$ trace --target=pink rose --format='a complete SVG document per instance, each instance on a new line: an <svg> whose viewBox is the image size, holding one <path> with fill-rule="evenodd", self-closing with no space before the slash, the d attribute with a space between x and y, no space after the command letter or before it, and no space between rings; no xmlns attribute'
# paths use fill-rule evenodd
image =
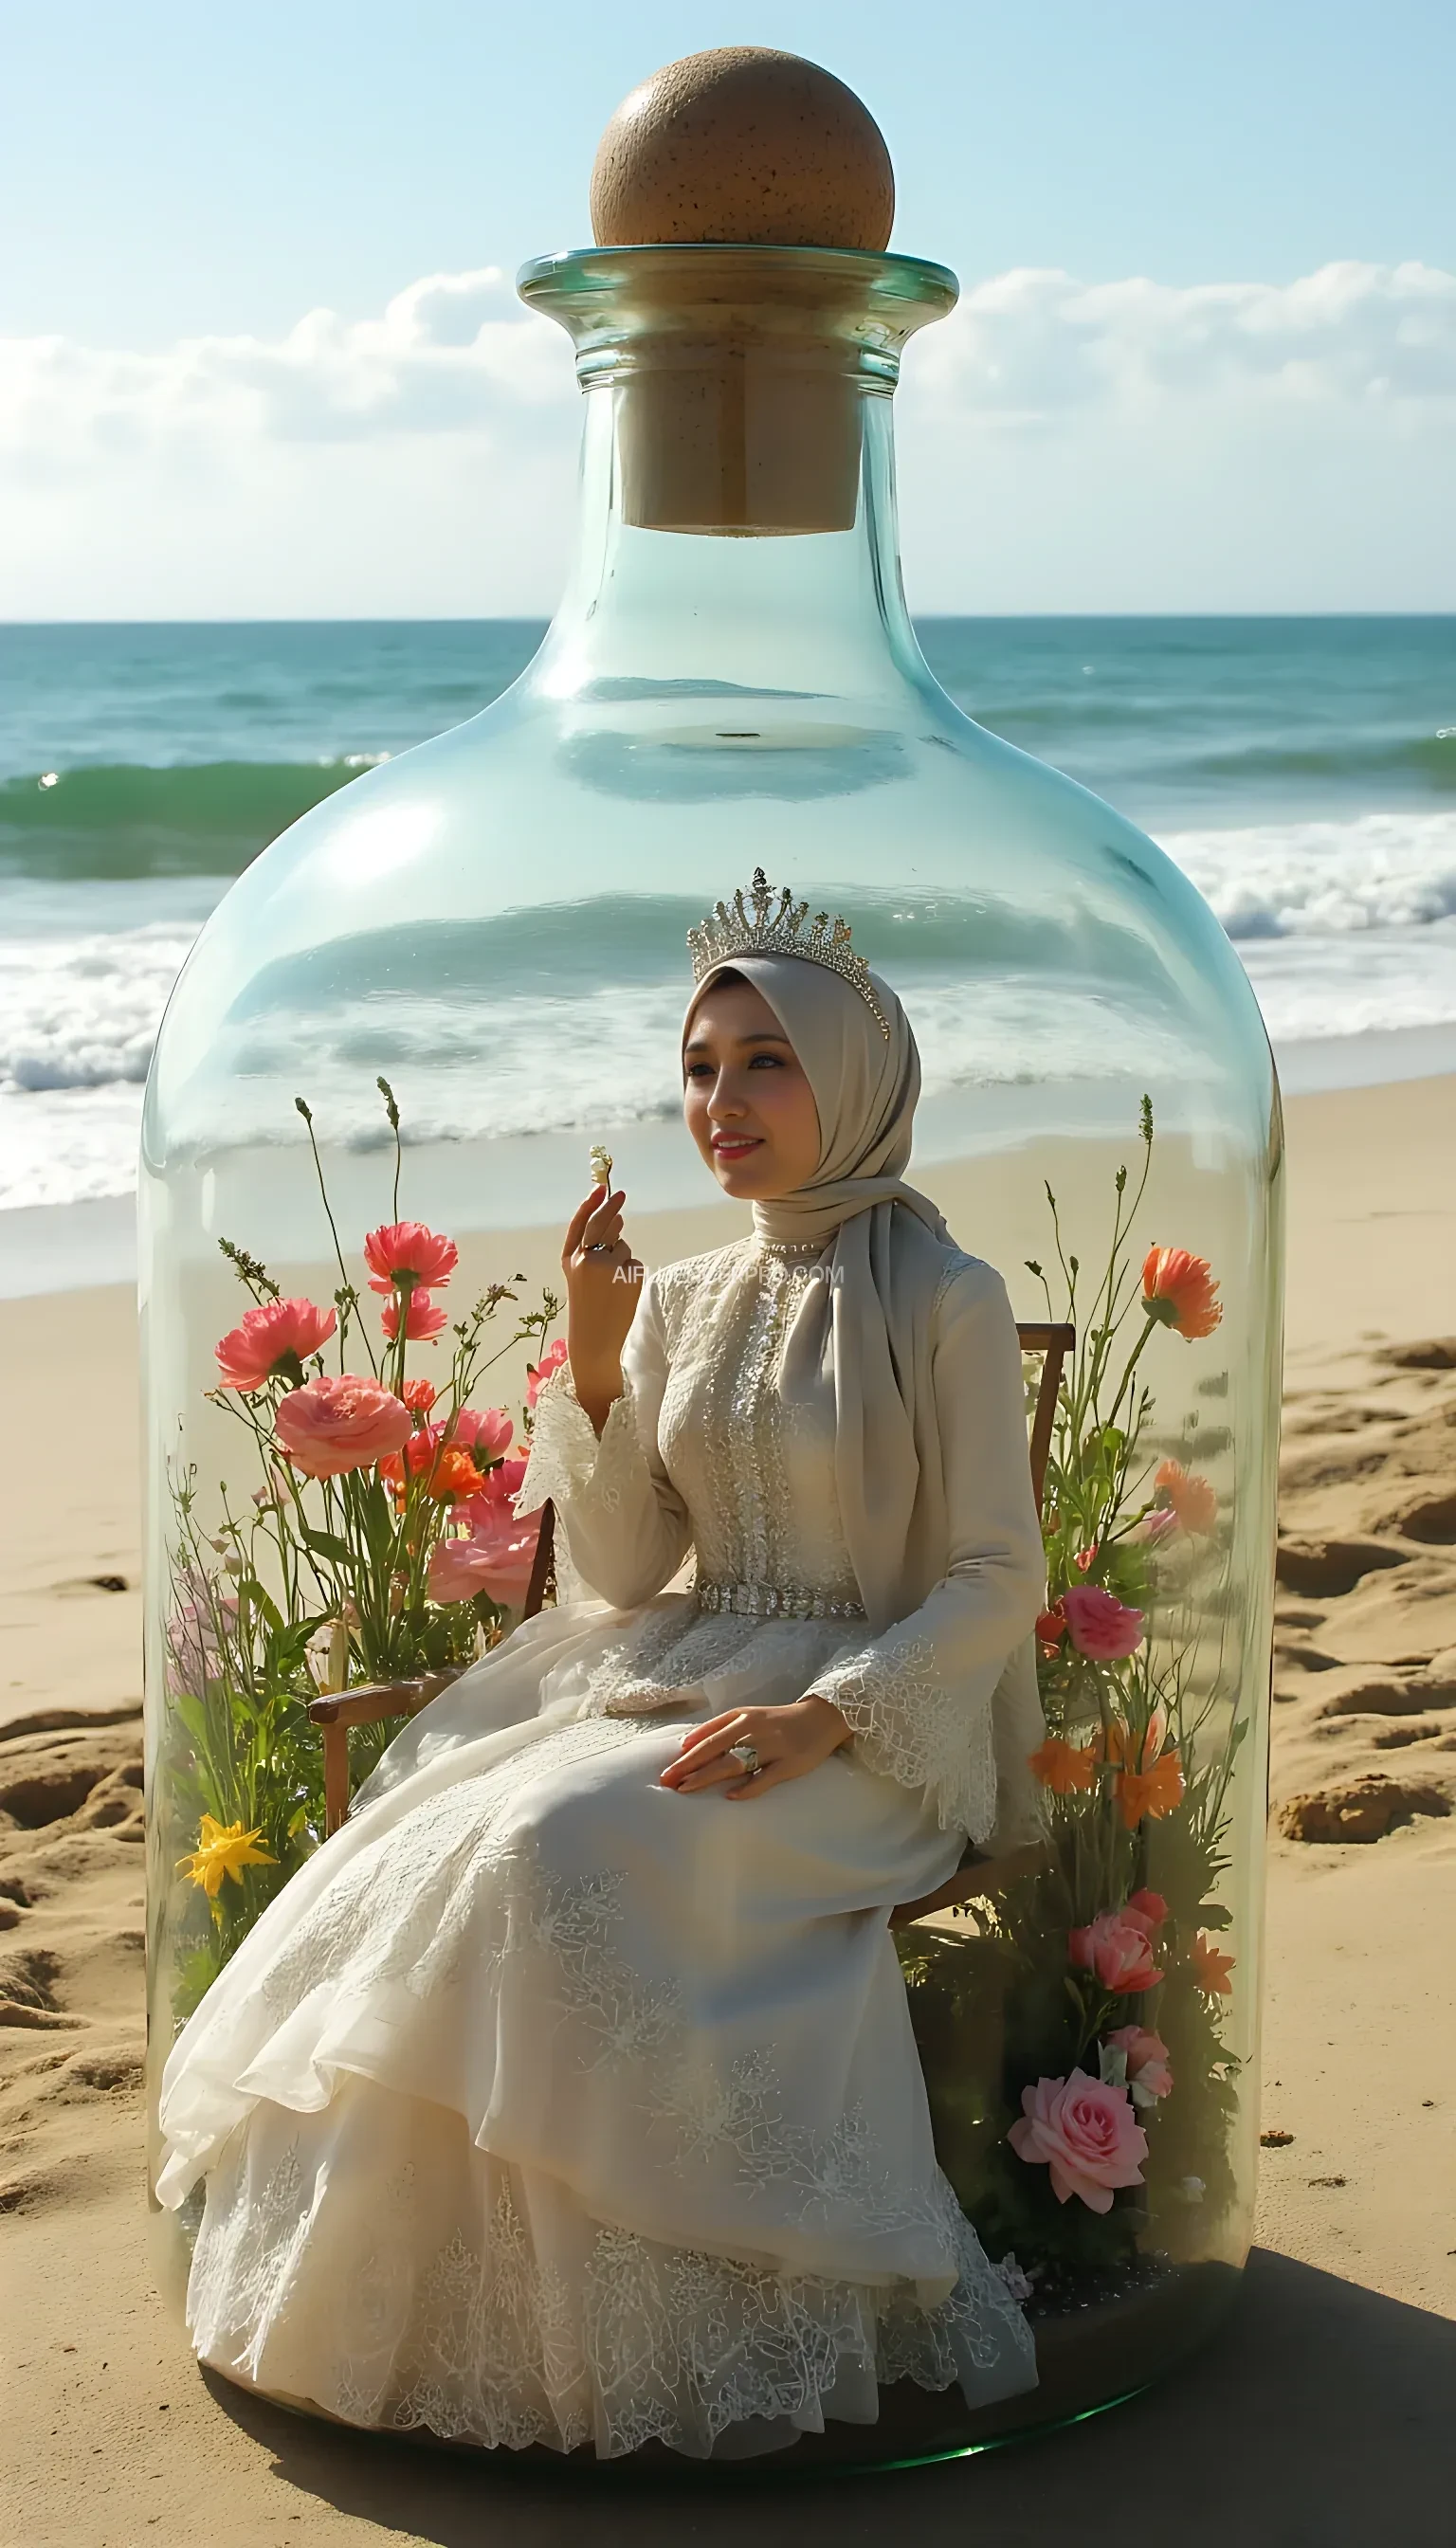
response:
<svg viewBox="0 0 1456 2548"><path fill-rule="evenodd" d="M527 1367L527 1406L534 1410L540 1386L568 1361L568 1347L565 1339L557 1338L545 1352L539 1365Z"/></svg>
<svg viewBox="0 0 1456 2548"><path fill-rule="evenodd" d="M301 1386L304 1360L318 1350L336 1328L335 1311L320 1309L303 1297L266 1303L245 1313L239 1325L221 1340L216 1349L223 1388L246 1393L256 1390L279 1371Z"/></svg>
<svg viewBox="0 0 1456 2548"><path fill-rule="evenodd" d="M481 1410L463 1408L457 1413L449 1429L449 1438L471 1452L477 1466L484 1469L488 1463L500 1459L508 1450L514 1427L510 1413L503 1408Z"/></svg>
<svg viewBox="0 0 1456 2548"><path fill-rule="evenodd" d="M433 1232L417 1222L407 1222L378 1228L365 1237L363 1252L370 1271L370 1288L379 1293L443 1286L458 1265L458 1249L451 1239Z"/></svg>
<svg viewBox="0 0 1456 2548"><path fill-rule="evenodd" d="M334 1476L371 1465L386 1455L399 1452L411 1434L410 1410L398 1397L372 1380L347 1375L318 1377L282 1399L274 1420L277 1438L295 1467L316 1478Z"/></svg>
<svg viewBox="0 0 1456 2548"><path fill-rule="evenodd" d="M1106 1990L1119 1996L1145 1991L1163 1978L1162 1972L1152 1964L1150 1942L1142 1926L1120 1912L1103 1913L1088 1926L1069 1932L1069 1960L1075 1969L1091 1971Z"/></svg>
<svg viewBox="0 0 1456 2548"><path fill-rule="evenodd" d="M438 1542L430 1557L426 1587L432 1599L444 1603L467 1599L483 1592L501 1606L518 1610L525 1600L540 1530L540 1513L517 1521L503 1505L497 1505L486 1519L478 1520L469 1537L447 1537ZM470 1510L480 1514L484 1499L476 1499Z"/></svg>
<svg viewBox="0 0 1456 2548"><path fill-rule="evenodd" d="M1122 1917L1128 1925L1141 1929L1144 1935L1150 1940L1155 1930L1161 1926L1168 1916L1166 1899L1144 1887L1131 1896Z"/></svg>
<svg viewBox="0 0 1456 2548"><path fill-rule="evenodd" d="M1168 2062L1168 2048L1155 2034L1133 2023L1109 2034L1105 2040L1107 2046L1125 2053L1128 2085L1136 2107L1150 2107L1172 2090L1173 2078Z"/></svg>
<svg viewBox="0 0 1456 2548"><path fill-rule="evenodd" d="M1124 1659L1135 1653L1143 1641L1143 1613L1121 1602L1114 1594L1099 1587L1079 1586L1068 1589L1061 1597L1060 1607L1074 1648L1089 1659L1104 1661Z"/></svg>
<svg viewBox="0 0 1456 2548"><path fill-rule="evenodd" d="M1007 2138L1016 2154L1029 2164L1048 2164L1051 2188L1062 2204L1074 2194L1099 2215L1111 2210L1114 2189L1142 2183L1141 2162L1147 2155L1147 2137L1136 2120L1127 2090L1090 2078L1078 2068L1065 2079L1043 2079L1022 2091L1023 2118L1011 2127Z"/></svg>

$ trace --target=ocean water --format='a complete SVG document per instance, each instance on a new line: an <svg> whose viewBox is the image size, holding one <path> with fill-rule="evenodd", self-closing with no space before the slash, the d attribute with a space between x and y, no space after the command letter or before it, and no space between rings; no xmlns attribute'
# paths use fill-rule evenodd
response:
<svg viewBox="0 0 1456 2548"><path fill-rule="evenodd" d="M0 1212L124 1196L131 1191L142 1082L162 1004L194 934L231 876L295 816L372 764L473 714L512 681L540 641L541 623L490 622L0 627ZM1306 1086L1456 1065L1456 618L1169 619L931 619L919 631L934 672L970 715L1105 795L1154 836L1211 901L1250 973L1287 1079ZM522 1132L551 1093L519 1090Z"/></svg>

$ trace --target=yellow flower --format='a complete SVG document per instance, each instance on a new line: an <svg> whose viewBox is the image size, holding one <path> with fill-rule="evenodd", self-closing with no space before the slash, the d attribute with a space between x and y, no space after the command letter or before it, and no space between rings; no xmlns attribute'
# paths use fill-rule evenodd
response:
<svg viewBox="0 0 1456 2548"><path fill-rule="evenodd" d="M194 1853L177 1861L177 1870L184 1871L214 1899L218 1894L226 1873L241 1884L241 1870L245 1866L278 1863L268 1851L254 1846L261 1839L258 1830L244 1832L240 1820L225 1828L206 1812L202 1813L198 1847Z"/></svg>

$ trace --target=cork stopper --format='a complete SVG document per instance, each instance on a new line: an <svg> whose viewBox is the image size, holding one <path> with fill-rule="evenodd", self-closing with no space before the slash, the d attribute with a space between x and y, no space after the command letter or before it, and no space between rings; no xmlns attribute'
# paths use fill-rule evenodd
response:
<svg viewBox="0 0 1456 2548"><path fill-rule="evenodd" d="M827 247L882 252L888 244L894 213L894 176L883 136L863 102L833 74L796 55L761 47L735 46L698 53L666 65L629 95L610 118L597 150L591 185L592 222L597 244L699 243Z"/></svg>
<svg viewBox="0 0 1456 2548"><path fill-rule="evenodd" d="M724 47L668 64L626 98L606 126L593 165L590 207L598 245L685 249L684 261L654 259L663 334L622 390L619 425L623 517L638 527L701 534L761 536L846 530L854 525L860 491L863 384L847 346L843 299L860 281L826 285L824 266L782 255L782 250L884 251L894 212L893 172L881 134L862 102L833 74L795 55L758 47Z"/></svg>

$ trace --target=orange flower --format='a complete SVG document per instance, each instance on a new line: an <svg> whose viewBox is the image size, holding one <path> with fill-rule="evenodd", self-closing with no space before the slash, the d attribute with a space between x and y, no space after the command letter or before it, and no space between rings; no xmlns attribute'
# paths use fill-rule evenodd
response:
<svg viewBox="0 0 1456 2548"><path fill-rule="evenodd" d="M1040 1749L1028 1757L1030 1765L1039 1780L1054 1794L1062 1798L1074 1792L1095 1790L1098 1769L1098 1746L1078 1748L1057 1737L1048 1737Z"/></svg>
<svg viewBox="0 0 1456 2548"><path fill-rule="evenodd" d="M1144 1769L1156 1760L1162 1749L1167 1728L1163 1710L1153 1707L1140 1743L1124 1720L1112 1717L1096 1739L1099 1756L1117 1767Z"/></svg>
<svg viewBox="0 0 1456 2548"><path fill-rule="evenodd" d="M392 1453L379 1462L379 1470L392 1489L397 1504L404 1502L409 1478L418 1478L426 1495L439 1502L464 1501L484 1493L488 1481L476 1464L468 1447L445 1439L443 1425L427 1423L411 1431L402 1453Z"/></svg>
<svg viewBox="0 0 1456 2548"><path fill-rule="evenodd" d="M442 1502L467 1500L482 1493L487 1483L466 1449L454 1444L447 1444L442 1449L425 1482L425 1492L431 1499Z"/></svg>
<svg viewBox="0 0 1456 2548"><path fill-rule="evenodd" d="M1143 1818L1160 1819L1174 1809L1182 1799L1184 1788L1182 1769L1176 1752L1170 1750L1153 1762L1150 1768L1140 1771L1122 1769L1114 1781L1114 1791L1125 1826L1130 1831L1136 1830Z"/></svg>
<svg viewBox="0 0 1456 2548"><path fill-rule="evenodd" d="M1192 1957L1200 1988L1208 1995L1231 1996L1231 1985L1228 1978L1236 1959L1217 1949L1204 1933L1199 1933L1193 1944Z"/></svg>
<svg viewBox="0 0 1456 2548"><path fill-rule="evenodd" d="M1208 1261L1180 1248L1152 1246L1147 1253L1142 1270L1142 1306L1147 1316L1169 1326L1188 1341L1206 1337L1219 1325L1223 1313L1217 1280L1212 1280Z"/></svg>
<svg viewBox="0 0 1456 2548"><path fill-rule="evenodd" d="M1168 1505L1183 1530L1191 1534L1206 1535L1215 1529L1218 1515L1218 1495L1206 1477L1188 1471L1178 1462L1170 1458L1160 1464L1154 1480L1155 1491L1164 1495Z"/></svg>

